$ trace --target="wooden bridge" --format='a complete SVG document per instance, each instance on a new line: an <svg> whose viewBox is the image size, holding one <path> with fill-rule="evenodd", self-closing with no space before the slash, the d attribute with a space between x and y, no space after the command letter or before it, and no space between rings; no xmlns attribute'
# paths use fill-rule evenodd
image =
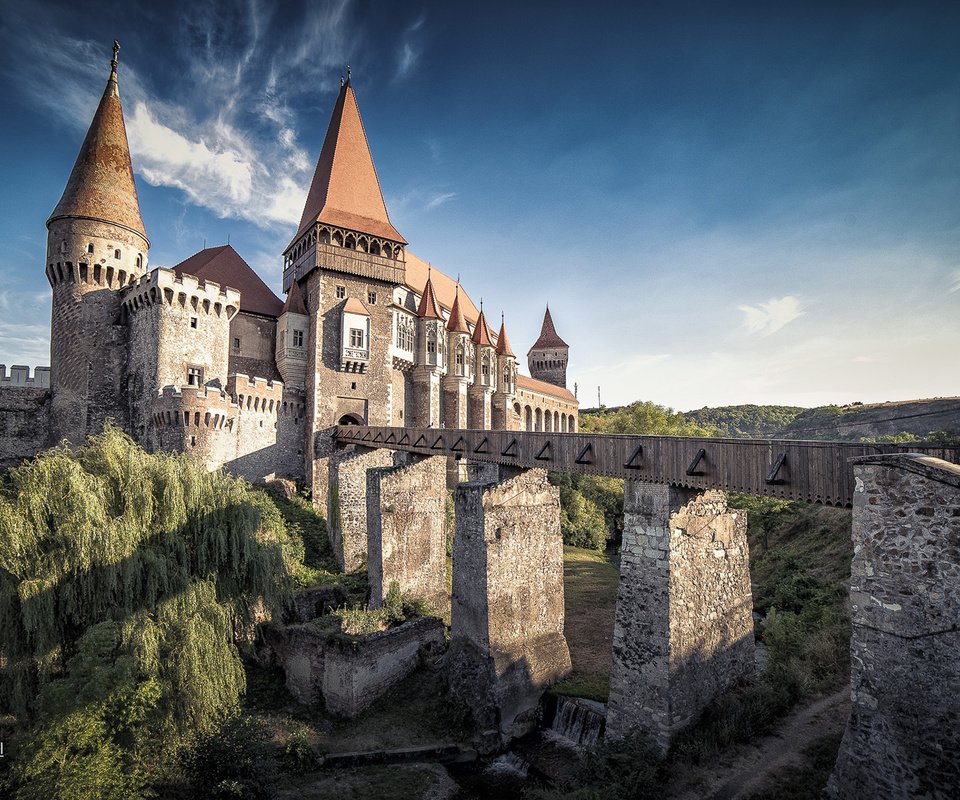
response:
<svg viewBox="0 0 960 800"><path fill-rule="evenodd" d="M871 455L912 452L960 464L960 447L947 447L792 440L762 440L602 434L356 426L338 426L335 432L336 442L372 448L387 448L432 456L450 456L525 468L539 467L565 473L583 473L636 479L697 489L717 489L839 506L852 506L854 481L850 459Z"/></svg>

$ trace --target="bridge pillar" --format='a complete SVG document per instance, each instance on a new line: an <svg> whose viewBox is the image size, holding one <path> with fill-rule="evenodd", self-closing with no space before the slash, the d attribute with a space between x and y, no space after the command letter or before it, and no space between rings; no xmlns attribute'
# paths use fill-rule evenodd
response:
<svg viewBox="0 0 960 800"><path fill-rule="evenodd" d="M447 459L442 456L414 460L409 465L373 468L367 471L368 574L371 589L370 608L381 607L392 583L397 582L404 593L427 600L435 610L442 611L449 607L449 593L447 588L445 518L446 476Z"/></svg>
<svg viewBox="0 0 960 800"><path fill-rule="evenodd" d="M452 625L449 658L451 691L470 707L481 730L504 741L527 732L533 728L538 704L544 689L570 671L570 657L564 634L563 556L558 489L550 485L543 469L521 471L496 483L462 483L455 492L457 526L454 547Z"/></svg>
<svg viewBox="0 0 960 800"><path fill-rule="evenodd" d="M692 490L626 479L623 540L605 735L617 739L635 730L649 734L665 752L675 731L693 722L713 698L738 680L755 673L751 590L745 512L728 510L724 492Z"/></svg>
<svg viewBox="0 0 960 800"><path fill-rule="evenodd" d="M960 585L960 467L938 459L909 454L862 457L856 461L852 527L854 548L850 594L852 611L851 712L827 793L832 798L960 798Z"/></svg>
<svg viewBox="0 0 960 800"><path fill-rule="evenodd" d="M367 535L367 470L376 467L393 466L395 452L385 448L366 448L352 445L333 452L327 459L327 475L329 482L327 497L327 532L338 565L347 572L361 568L366 558L368 548Z"/></svg>

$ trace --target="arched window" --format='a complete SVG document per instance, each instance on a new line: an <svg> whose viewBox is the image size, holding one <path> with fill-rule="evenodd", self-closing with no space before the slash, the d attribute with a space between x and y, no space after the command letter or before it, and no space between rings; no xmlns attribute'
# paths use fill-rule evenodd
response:
<svg viewBox="0 0 960 800"><path fill-rule="evenodd" d="M347 236L344 242L344 246L349 249L356 249L356 242L355 238L351 235L347 235Z"/></svg>
<svg viewBox="0 0 960 800"><path fill-rule="evenodd" d="M343 246L343 239L342 235L338 232L334 232L333 237L333 244L336 246Z"/></svg>
<svg viewBox="0 0 960 800"><path fill-rule="evenodd" d="M328 229L324 228L320 230L320 242L323 244L330 244L330 233Z"/></svg>
<svg viewBox="0 0 960 800"><path fill-rule="evenodd" d="M542 421L542 414L541 409L537 408L535 411L534 420L534 430L539 432L543 430Z"/></svg>
<svg viewBox="0 0 960 800"><path fill-rule="evenodd" d="M465 349L462 341L457 344L455 354L455 358L456 374L462 377L465 373Z"/></svg>
<svg viewBox="0 0 960 800"><path fill-rule="evenodd" d="M531 431L533 429L532 424L532 411L530 405L525 406L524 415L524 422L523 429L527 431Z"/></svg>
<svg viewBox="0 0 960 800"><path fill-rule="evenodd" d="M375 241L371 243L369 251L371 254L379 256L381 253L380 243Z"/></svg>
<svg viewBox="0 0 960 800"><path fill-rule="evenodd" d="M138 268L142 268L142 254L138 254L136 261L136 265Z"/></svg>

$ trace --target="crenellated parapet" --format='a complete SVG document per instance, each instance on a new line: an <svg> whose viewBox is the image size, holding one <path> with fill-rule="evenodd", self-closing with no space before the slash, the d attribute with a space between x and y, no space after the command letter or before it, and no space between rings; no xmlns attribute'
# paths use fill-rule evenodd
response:
<svg viewBox="0 0 960 800"><path fill-rule="evenodd" d="M178 275L171 269L157 268L141 278L125 292L122 303L128 314L133 314L147 307L163 305L185 309L192 309L193 313L213 315L231 320L239 310L241 294L238 290L209 281L204 281L191 275Z"/></svg>
<svg viewBox="0 0 960 800"><path fill-rule="evenodd" d="M6 364L0 364L0 388L48 389L50 385L50 367L36 367L31 377L30 366L18 365L12 365L8 376Z"/></svg>
<svg viewBox="0 0 960 800"><path fill-rule="evenodd" d="M238 407L241 414L254 413L269 415L275 417L279 415L284 397L284 386L282 382L237 373L229 376L227 383L226 390Z"/></svg>
<svg viewBox="0 0 960 800"><path fill-rule="evenodd" d="M236 431L238 408L227 393L215 386L183 387L165 386L153 400L151 416L157 450L188 453L202 459L210 470L216 469L235 459L237 446L237 435Z"/></svg>

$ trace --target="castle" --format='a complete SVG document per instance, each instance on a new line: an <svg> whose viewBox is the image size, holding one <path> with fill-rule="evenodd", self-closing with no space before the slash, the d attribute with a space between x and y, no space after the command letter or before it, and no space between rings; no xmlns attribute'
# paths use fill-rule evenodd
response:
<svg viewBox="0 0 960 800"><path fill-rule="evenodd" d="M140 211L120 100L116 43L108 82L59 202L48 220L46 274L53 291L50 369L38 368L34 377L14 366L9 379L0 365L0 462L12 463L62 439L78 444L112 419L149 450L183 451L255 481L284 474L322 488L331 426L351 424L573 432L577 425L577 400L566 388L567 344L557 335L548 307L540 336L528 353L529 377L519 374L503 320L496 334L459 284L413 255L389 218L350 80L342 82L295 237L283 253L282 301L230 246L206 248L171 268L147 269L150 244Z"/></svg>

